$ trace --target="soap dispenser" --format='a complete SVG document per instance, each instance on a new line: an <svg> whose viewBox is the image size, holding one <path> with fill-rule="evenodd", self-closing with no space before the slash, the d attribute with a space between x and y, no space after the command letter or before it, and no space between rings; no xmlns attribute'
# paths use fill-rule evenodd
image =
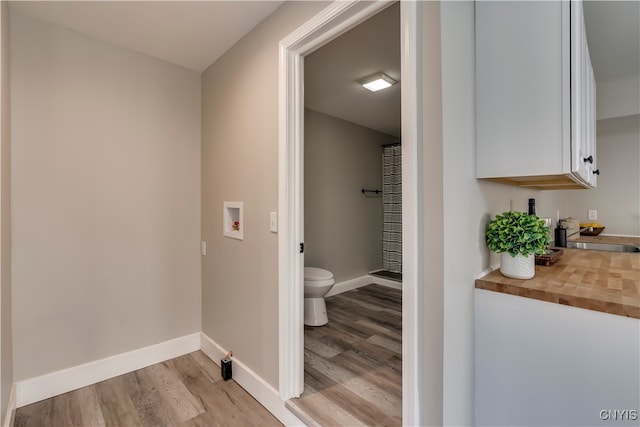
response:
<svg viewBox="0 0 640 427"><path fill-rule="evenodd" d="M555 240L554 242L555 246L560 247L567 247L567 229L562 226L560 221L558 221L557 224L555 231Z"/></svg>

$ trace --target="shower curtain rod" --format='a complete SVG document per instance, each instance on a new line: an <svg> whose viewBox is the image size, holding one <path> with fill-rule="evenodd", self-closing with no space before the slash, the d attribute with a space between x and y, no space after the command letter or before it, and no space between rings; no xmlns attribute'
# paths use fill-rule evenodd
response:
<svg viewBox="0 0 640 427"><path fill-rule="evenodd" d="M382 192L382 190L370 190L362 188L361 191L363 194L368 193L373 193L378 194Z"/></svg>

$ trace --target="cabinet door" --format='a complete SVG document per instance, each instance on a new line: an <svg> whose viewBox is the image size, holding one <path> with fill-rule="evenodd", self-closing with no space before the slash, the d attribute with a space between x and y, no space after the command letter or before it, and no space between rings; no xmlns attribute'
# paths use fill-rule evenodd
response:
<svg viewBox="0 0 640 427"><path fill-rule="evenodd" d="M589 127L589 153L592 153L594 160L593 164L591 164L589 180L590 186L594 188L597 186L597 179L600 173L597 162L597 143L596 124L597 120L596 113L596 91L595 78L592 66L589 59L588 65L590 86L588 91L589 97L589 111L588 118L590 126ZM590 59L590 56L587 48L587 55Z"/></svg>
<svg viewBox="0 0 640 427"><path fill-rule="evenodd" d="M569 71L568 51L569 35L568 26L563 25L563 17L568 24L569 5L565 2L553 1L478 1L476 5L476 149L477 166L476 173L478 178L513 177L536 177L571 173L569 94ZM563 46L563 36L566 31L567 45ZM567 17L561 14L566 6ZM563 55L567 57L566 71ZM562 71L567 72L565 81Z"/></svg>
<svg viewBox="0 0 640 427"><path fill-rule="evenodd" d="M571 58L571 139L572 173L581 180L590 186L595 186L596 176L593 172L596 159L595 146L595 87L584 22L582 1L571 1L571 40L570 44Z"/></svg>

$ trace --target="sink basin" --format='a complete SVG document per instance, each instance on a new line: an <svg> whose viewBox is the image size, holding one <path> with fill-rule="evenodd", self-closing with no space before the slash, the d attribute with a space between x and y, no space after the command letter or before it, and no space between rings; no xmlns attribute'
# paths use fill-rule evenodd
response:
<svg viewBox="0 0 640 427"><path fill-rule="evenodd" d="M593 243L578 242L572 241L567 241L567 247L570 248L593 250L605 251L614 252L640 252L640 246L615 244Z"/></svg>

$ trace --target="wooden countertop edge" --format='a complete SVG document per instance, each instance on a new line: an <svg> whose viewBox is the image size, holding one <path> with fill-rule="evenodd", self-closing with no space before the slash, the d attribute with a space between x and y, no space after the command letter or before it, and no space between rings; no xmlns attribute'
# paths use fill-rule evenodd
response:
<svg viewBox="0 0 640 427"><path fill-rule="evenodd" d="M640 307L630 305L611 301L607 302L590 298L564 294L559 292L553 292L520 287L516 285L512 285L485 280L480 278L475 280L475 288L517 296L569 306L597 311L610 314L633 318L640 319Z"/></svg>

